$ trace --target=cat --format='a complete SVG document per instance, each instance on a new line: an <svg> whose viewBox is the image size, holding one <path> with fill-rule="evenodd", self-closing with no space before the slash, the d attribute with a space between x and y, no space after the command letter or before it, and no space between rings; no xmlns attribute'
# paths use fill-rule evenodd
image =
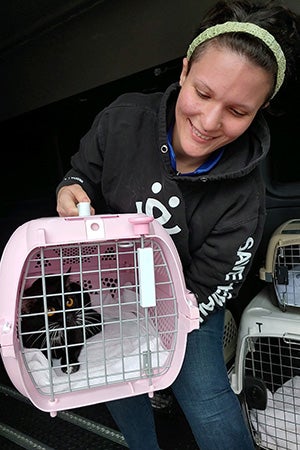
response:
<svg viewBox="0 0 300 450"><path fill-rule="evenodd" d="M78 359L83 346L84 338L89 338L102 331L102 319L101 314L91 308L91 304L90 295L86 292L83 293L84 308L82 308L81 289L79 284L70 281L70 275L63 275L64 285L62 291L61 276L45 277L47 310L47 316L45 315L42 278L40 278L34 281L32 285L24 291L21 307L21 336L24 347L29 348L39 348L48 359L47 346L47 334L49 335L49 339L51 351L51 358L60 359L61 369L64 373L73 373L78 371L80 367ZM63 298L66 305L61 304Z"/></svg>

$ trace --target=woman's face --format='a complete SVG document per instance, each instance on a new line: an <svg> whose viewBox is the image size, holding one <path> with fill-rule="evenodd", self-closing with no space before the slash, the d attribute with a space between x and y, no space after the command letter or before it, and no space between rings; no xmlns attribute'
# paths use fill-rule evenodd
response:
<svg viewBox="0 0 300 450"><path fill-rule="evenodd" d="M264 104L271 87L272 79L268 72L258 66L253 64L244 57L228 49L213 46L209 46L199 58L191 66L189 73L187 73L188 63L186 57L183 61L183 66L180 78L181 88L176 107L176 118L173 135L173 147L176 155L177 169L181 172L189 172L200 166L207 158L210 153L236 139L249 127L257 112Z"/></svg>

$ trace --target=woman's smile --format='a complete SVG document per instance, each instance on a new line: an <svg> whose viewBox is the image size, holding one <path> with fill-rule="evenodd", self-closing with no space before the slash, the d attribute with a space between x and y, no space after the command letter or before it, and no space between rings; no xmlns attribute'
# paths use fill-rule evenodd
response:
<svg viewBox="0 0 300 450"><path fill-rule="evenodd" d="M214 139L214 137L206 135L193 125L193 124L190 119L189 122L190 122L193 135L194 135L201 140L208 141Z"/></svg>

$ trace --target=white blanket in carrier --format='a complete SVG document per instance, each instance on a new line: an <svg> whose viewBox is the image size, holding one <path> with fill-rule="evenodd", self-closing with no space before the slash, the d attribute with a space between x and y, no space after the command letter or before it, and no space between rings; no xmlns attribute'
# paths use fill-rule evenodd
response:
<svg viewBox="0 0 300 450"><path fill-rule="evenodd" d="M260 441L264 448L271 450L300 450L300 376L295 376L284 384L273 394L268 390L268 395L267 408L264 410L250 410L250 416L251 420L254 427L259 434Z"/></svg>
<svg viewBox="0 0 300 450"><path fill-rule="evenodd" d="M113 305L113 300L107 295L104 311L104 325L102 331L88 340L79 357L80 367L79 371L71 374L65 374L58 366L59 362L54 359L53 366L49 371L49 361L39 349L25 349L25 355L29 371L40 391L46 394L75 391L86 387L105 385L145 377L148 370L152 370L163 366L168 356L168 351L163 347L157 331L150 320L144 320L146 311L139 307L138 313L139 317L137 320L137 310L134 302L135 294L130 289L126 289L123 294L121 314L122 322L119 317L120 311L119 306Z"/></svg>

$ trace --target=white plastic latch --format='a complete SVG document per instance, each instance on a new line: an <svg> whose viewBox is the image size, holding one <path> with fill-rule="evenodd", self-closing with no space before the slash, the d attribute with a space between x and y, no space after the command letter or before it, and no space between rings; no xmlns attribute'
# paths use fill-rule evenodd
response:
<svg viewBox="0 0 300 450"><path fill-rule="evenodd" d="M139 275L140 295L140 305L145 308L148 307L152 307L156 305L155 279L154 264L153 249L149 247L145 248L138 248L137 252L138 258L138 271Z"/></svg>

